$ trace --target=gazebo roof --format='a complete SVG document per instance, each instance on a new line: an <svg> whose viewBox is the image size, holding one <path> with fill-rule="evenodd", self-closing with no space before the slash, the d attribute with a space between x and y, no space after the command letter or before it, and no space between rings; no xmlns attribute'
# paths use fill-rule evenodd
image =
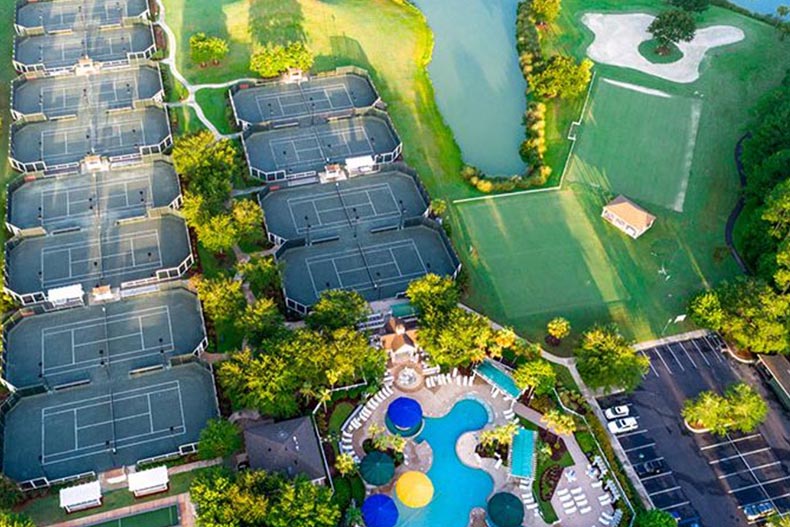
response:
<svg viewBox="0 0 790 527"><path fill-rule="evenodd" d="M361 510L366 527L393 527L397 522L399 514L396 506L393 500L389 496L382 494L376 494L368 497L362 505Z"/></svg>
<svg viewBox="0 0 790 527"><path fill-rule="evenodd" d="M403 429L409 429L415 427L422 421L423 415L422 409L420 403L413 399L408 397L399 397L389 404L387 411L387 416L396 427Z"/></svg>
<svg viewBox="0 0 790 527"><path fill-rule="evenodd" d="M498 527L517 527L522 524L524 517L524 507L520 499L512 493L506 492L499 492L490 498L488 502L487 509L488 514L492 522Z"/></svg>

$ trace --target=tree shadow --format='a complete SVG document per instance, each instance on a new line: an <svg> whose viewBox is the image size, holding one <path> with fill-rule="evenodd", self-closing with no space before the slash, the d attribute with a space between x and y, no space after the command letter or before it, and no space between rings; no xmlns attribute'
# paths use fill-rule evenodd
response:
<svg viewBox="0 0 790 527"><path fill-rule="evenodd" d="M250 31L253 41L263 44L271 42L277 44L284 45L290 42L306 41L306 34L303 28L304 17L300 3L296 0L260 0L251 2L249 10L250 24Z"/></svg>

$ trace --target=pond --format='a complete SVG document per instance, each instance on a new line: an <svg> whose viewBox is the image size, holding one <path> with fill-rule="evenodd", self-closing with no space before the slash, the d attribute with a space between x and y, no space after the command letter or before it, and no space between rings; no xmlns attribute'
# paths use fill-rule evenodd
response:
<svg viewBox="0 0 790 527"><path fill-rule="evenodd" d="M758 13L767 14L775 14L777 8L781 5L788 5L787 0L732 0L734 4Z"/></svg>
<svg viewBox="0 0 790 527"><path fill-rule="evenodd" d="M508 175L521 174L525 166L517 152L524 137L522 119L526 104L526 85L519 67L515 41L515 23L518 0L413 0L423 12L434 34L435 44L432 61L428 69L434 86L438 106L456 138L466 163L476 166L491 175Z"/></svg>

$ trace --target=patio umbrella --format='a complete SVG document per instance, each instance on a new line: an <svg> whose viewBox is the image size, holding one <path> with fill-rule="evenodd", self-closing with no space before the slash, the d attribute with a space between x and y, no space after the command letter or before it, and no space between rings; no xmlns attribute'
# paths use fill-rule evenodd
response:
<svg viewBox="0 0 790 527"><path fill-rule="evenodd" d="M491 497L488 502L487 509L490 520L498 527L516 527L522 524L524 517L524 507L520 499L516 496L507 492L500 492Z"/></svg>
<svg viewBox="0 0 790 527"><path fill-rule="evenodd" d="M411 398L405 397L397 397L388 407L387 412L387 416L393 425L402 430L408 430L414 428L422 421L423 415L422 409L420 403Z"/></svg>
<svg viewBox="0 0 790 527"><path fill-rule="evenodd" d="M368 483L372 485L378 486L387 484L393 478L395 468L393 459L385 453L378 451L374 451L367 454L360 464L360 473L363 479Z"/></svg>
<svg viewBox="0 0 790 527"><path fill-rule="evenodd" d="M432 500L434 491L433 485L431 481L425 474L415 471L410 471L403 474L398 480L396 487L396 492L397 496L404 505L411 508L420 508L425 506Z"/></svg>
<svg viewBox="0 0 790 527"><path fill-rule="evenodd" d="M362 505L361 510L366 527L394 527L398 519L398 510L393 500L389 496L382 494L376 494L368 497Z"/></svg>

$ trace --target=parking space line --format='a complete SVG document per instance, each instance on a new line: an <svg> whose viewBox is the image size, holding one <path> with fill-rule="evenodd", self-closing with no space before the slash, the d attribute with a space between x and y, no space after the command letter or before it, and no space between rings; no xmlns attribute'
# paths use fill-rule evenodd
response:
<svg viewBox="0 0 790 527"><path fill-rule="evenodd" d="M649 496L653 496L670 492L680 489L681 489L680 485L676 486L665 489L651 493L649 493Z"/></svg>
<svg viewBox="0 0 790 527"><path fill-rule="evenodd" d="M653 367L652 361L648 355L643 351L640 351L640 355L641 354L647 358L648 358L650 371L651 370L657 377L661 377L660 376L658 372L654 366ZM646 378L647 374L643 375L643 378Z"/></svg>
<svg viewBox="0 0 790 527"><path fill-rule="evenodd" d="M745 469L736 471L726 474L719 476L718 479L722 479L745 472L750 471L750 467ZM774 462L766 463L762 465L751 467L751 469L755 470L777 465L781 464L780 460Z"/></svg>
<svg viewBox="0 0 790 527"><path fill-rule="evenodd" d="M671 369L659 351L657 351L657 348L654 348L650 351L654 351L658 356L670 374L671 376L673 373Z"/></svg>
<svg viewBox="0 0 790 527"><path fill-rule="evenodd" d="M734 439L727 441L720 442L715 444L705 446L700 448L700 450L705 450L716 447L721 446L727 445L741 441L752 439L757 437L761 437L761 433L753 434L739 438Z"/></svg>
<svg viewBox="0 0 790 527"><path fill-rule="evenodd" d="M624 453L625 451L626 453L642 449L651 447L656 445L655 441L641 446L629 448L630 449L624 449Z"/></svg>
<svg viewBox="0 0 790 527"><path fill-rule="evenodd" d="M786 498L790 497L790 492L783 494L770 496L768 499L772 501L773 500L777 500ZM766 499L762 499L760 500L751 502L743 505L739 505L739 508L743 509L744 508L753 505L764 503Z"/></svg>
<svg viewBox="0 0 790 527"><path fill-rule="evenodd" d="M664 473L658 474L653 475L640 478L643 482L661 477L670 476L674 473L670 469L670 471Z"/></svg>
<svg viewBox="0 0 790 527"><path fill-rule="evenodd" d="M688 501L683 501L685 502L680 502L676 504L669 506L661 508L661 510L666 511L690 504L690 502Z"/></svg>
<svg viewBox="0 0 790 527"><path fill-rule="evenodd" d="M714 355L721 363L723 360L722 356L721 358L721 353L717 346L713 344L707 335L704 335L703 338L708 344L712 351L714 351Z"/></svg>
<svg viewBox="0 0 790 527"><path fill-rule="evenodd" d="M760 487L764 492L764 494L770 498L770 494L764 490L764 485L772 484L783 481L789 480L790 476L784 476L779 478L775 478L771 480L762 481L758 478L752 474L757 482L753 484L737 488L738 489L732 489L727 493L731 494L756 487Z"/></svg>
<svg viewBox="0 0 790 527"><path fill-rule="evenodd" d="M675 361L680 366L681 370L681 371L685 371L685 368L679 360L672 349L671 346L662 346L669 350Z"/></svg>
<svg viewBox="0 0 790 527"><path fill-rule="evenodd" d="M705 355L705 354L699 346L696 341L697 340L691 340L690 342L692 343L708 366L710 366L710 362Z"/></svg>
<svg viewBox="0 0 790 527"><path fill-rule="evenodd" d="M686 349L682 342L681 342L679 343L678 343L683 351L686 355L688 359L696 370L698 367Z"/></svg>
<svg viewBox="0 0 790 527"><path fill-rule="evenodd" d="M709 462L711 465L737 458L742 458L748 455L759 453L772 450L770 447L765 447L763 448L747 452L740 453L740 452L734 455L723 458L720 458ZM748 466L748 464L744 459L744 463Z"/></svg>
<svg viewBox="0 0 790 527"><path fill-rule="evenodd" d="M638 430L636 431L623 434L619 434L617 437L621 438L628 437L639 434L644 434L648 431L644 430Z"/></svg>

